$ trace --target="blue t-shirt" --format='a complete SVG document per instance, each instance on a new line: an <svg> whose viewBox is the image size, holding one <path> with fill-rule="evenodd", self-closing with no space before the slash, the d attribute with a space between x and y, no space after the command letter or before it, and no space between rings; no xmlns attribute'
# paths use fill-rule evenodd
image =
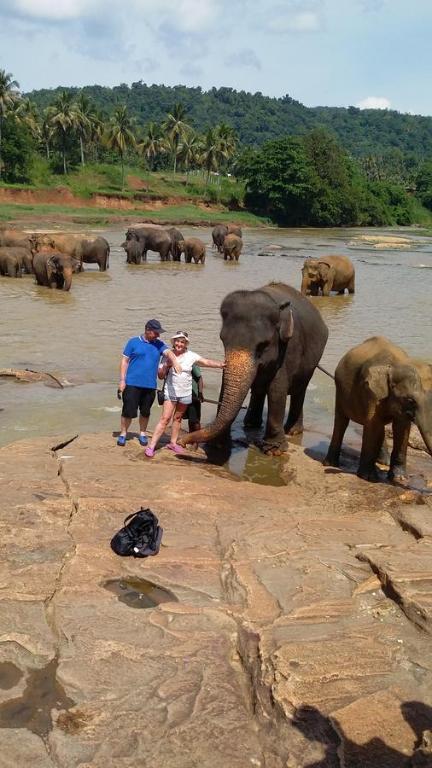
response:
<svg viewBox="0 0 432 768"><path fill-rule="evenodd" d="M156 339L153 341L147 341L142 335L129 339L123 351L123 355L129 358L129 362L126 377L126 384L128 385L155 389L157 385L157 373L161 354L169 347L162 340Z"/></svg>

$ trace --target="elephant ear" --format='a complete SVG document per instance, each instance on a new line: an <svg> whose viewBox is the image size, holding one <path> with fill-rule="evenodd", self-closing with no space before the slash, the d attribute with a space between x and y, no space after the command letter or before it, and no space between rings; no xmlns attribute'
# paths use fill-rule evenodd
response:
<svg viewBox="0 0 432 768"><path fill-rule="evenodd" d="M290 307L291 302L289 301L280 305L280 319L279 332L280 338L282 342L287 342L292 337L294 329L294 320L292 311Z"/></svg>
<svg viewBox="0 0 432 768"><path fill-rule="evenodd" d="M389 396L391 380L391 369L389 365L371 365L367 370L365 377L365 385L375 400L381 401L385 399Z"/></svg>

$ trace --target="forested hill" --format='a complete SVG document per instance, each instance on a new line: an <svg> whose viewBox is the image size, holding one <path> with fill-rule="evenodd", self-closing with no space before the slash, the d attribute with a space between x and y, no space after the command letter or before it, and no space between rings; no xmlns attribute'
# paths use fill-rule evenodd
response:
<svg viewBox="0 0 432 768"><path fill-rule="evenodd" d="M140 81L130 87L125 84L111 88L99 86L87 86L82 89L72 88L42 89L25 94L41 108L46 108L63 89L77 94L80 89L95 102L98 108L110 113L115 105L126 103L130 112L136 119L139 126L143 126L150 121L162 122L175 103L180 102L186 107L188 122L197 130L202 131L222 121L235 127L242 145L258 146L267 140L290 134L302 134L320 125L328 128L335 132L344 147L356 156L385 154L395 149L414 156L418 159L432 155L432 117L415 116L388 110L360 110L354 107L342 108L322 107L308 108L288 96L280 98L270 98L258 93L253 94L228 88L213 88L205 93L200 87L192 88L181 86L147 85Z"/></svg>

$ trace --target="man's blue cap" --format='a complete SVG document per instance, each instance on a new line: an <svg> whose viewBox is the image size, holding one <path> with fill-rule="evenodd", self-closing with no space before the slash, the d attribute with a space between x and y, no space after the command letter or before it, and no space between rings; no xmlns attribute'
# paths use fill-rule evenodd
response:
<svg viewBox="0 0 432 768"><path fill-rule="evenodd" d="M165 332L160 322L156 319L151 319L146 323L145 328L145 330L149 330L161 333Z"/></svg>

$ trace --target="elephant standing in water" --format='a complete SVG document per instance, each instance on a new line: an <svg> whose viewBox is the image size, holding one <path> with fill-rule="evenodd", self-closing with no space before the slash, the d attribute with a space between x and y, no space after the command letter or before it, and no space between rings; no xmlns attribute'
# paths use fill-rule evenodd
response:
<svg viewBox="0 0 432 768"><path fill-rule="evenodd" d="M139 226L128 229L126 233L126 241L131 240L137 240L141 246L142 258L145 262L147 259L147 251L150 250L158 252L162 261L167 261L170 259L172 243L170 235L160 227L148 225L149 226Z"/></svg>
<svg viewBox="0 0 432 768"><path fill-rule="evenodd" d="M301 293L305 295L311 294L317 296L321 290L323 296L328 296L332 290L340 294L344 294L346 288L351 295L355 293L355 272L354 267L350 259L343 255L330 255L319 259L313 258L309 258L305 260L302 270L302 274Z"/></svg>
<svg viewBox="0 0 432 768"><path fill-rule="evenodd" d="M234 234L230 232L225 238L223 244L223 248L224 260L228 259L238 261L243 246L243 242L241 238Z"/></svg>
<svg viewBox="0 0 432 768"><path fill-rule="evenodd" d="M7 247L0 247L0 274L5 276L18 278L22 276L22 268L19 253L22 249L21 248Z"/></svg>
<svg viewBox="0 0 432 768"><path fill-rule="evenodd" d="M204 242L198 238L191 237L183 240L179 241L178 246L180 253L184 253L186 263L190 263L193 261L196 263L205 263L206 250Z"/></svg>
<svg viewBox="0 0 432 768"><path fill-rule="evenodd" d="M181 261L181 252L179 246L180 241L184 240L183 233L175 227L171 227L166 230L171 239L171 248L170 252L173 261Z"/></svg>
<svg viewBox="0 0 432 768"><path fill-rule="evenodd" d="M218 224L213 228L212 232L212 236L213 244L217 249L219 253L223 253L223 246L225 237L229 234L233 234L242 239L242 230L238 225L234 224Z"/></svg>
<svg viewBox="0 0 432 768"><path fill-rule="evenodd" d="M350 419L364 426L358 476L367 480L379 480L375 464L383 445L385 425L392 422L393 448L390 459L389 479L402 479L406 477L406 457L411 423L416 423L428 451L432 454L432 391L425 388L431 379L429 366L412 360L404 351L384 337L372 337L347 352L340 361L335 371L336 393L335 416L333 433L324 465L338 466L343 438Z"/></svg>
<svg viewBox="0 0 432 768"><path fill-rule="evenodd" d="M225 366L219 408L215 421L207 427L182 438L182 443L211 441L228 430L238 413L249 389L251 389L251 398L244 422L246 427L261 427L264 403L267 396L268 409L263 448L266 453L277 455L287 448L286 434L303 431L302 412L307 386L323 353L328 335L328 330L319 313L312 303L295 289L282 283L275 283L256 290L238 290L227 295L221 304L222 326L220 336L225 348ZM291 396L288 416L284 424L287 394Z"/></svg>
<svg viewBox="0 0 432 768"><path fill-rule="evenodd" d="M50 251L47 252L40 252L35 255L33 262L33 270L38 284L47 287L60 289L66 291L70 291L72 280L72 274L76 267L76 261L68 254L54 252Z"/></svg>

